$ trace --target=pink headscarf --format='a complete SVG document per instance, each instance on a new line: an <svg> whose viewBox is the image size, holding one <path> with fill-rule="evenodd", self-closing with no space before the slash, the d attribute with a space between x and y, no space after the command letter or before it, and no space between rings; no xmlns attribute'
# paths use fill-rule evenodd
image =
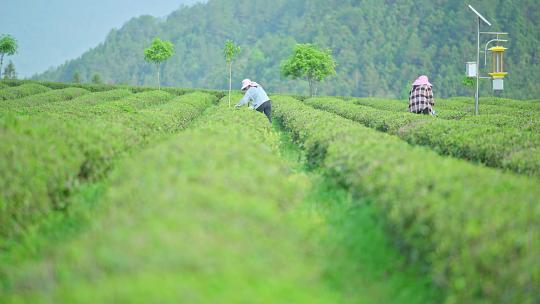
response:
<svg viewBox="0 0 540 304"><path fill-rule="evenodd" d="M241 90L243 91L244 90L248 87L258 87L259 85L259 84L248 79L244 79L242 82Z"/></svg>
<svg viewBox="0 0 540 304"><path fill-rule="evenodd" d="M431 87L432 87L432 85L429 81L428 77L424 75L423 75L419 77L413 82L413 86L422 85L427 85Z"/></svg>

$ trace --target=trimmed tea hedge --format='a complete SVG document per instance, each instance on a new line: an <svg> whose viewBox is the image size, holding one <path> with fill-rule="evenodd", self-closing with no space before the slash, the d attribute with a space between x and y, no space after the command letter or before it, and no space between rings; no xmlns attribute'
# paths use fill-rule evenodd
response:
<svg viewBox="0 0 540 304"><path fill-rule="evenodd" d="M476 161L489 166L503 168L530 175L540 175L540 157L536 151L540 146L540 135L537 131L537 123L531 121L529 126L522 126L518 129L513 127L511 122L506 119L504 127L494 124L491 117L483 116L457 121L437 119L430 116L385 111L363 106L356 105L334 98L316 98L307 100L306 103L316 108L328 111L358 122L375 129L397 135L410 143L428 146L439 153ZM491 119L492 123L483 125L483 120Z"/></svg>
<svg viewBox="0 0 540 304"><path fill-rule="evenodd" d="M121 100L100 104L78 112L58 113L46 113L25 117L19 117L9 114L0 117L0 170L2 174L0 178L0 241L8 241L23 231L52 209L64 209L65 196L82 181L99 179L110 169L114 161L125 152L142 145L155 138L181 129L216 99L211 95L199 93L185 95L172 100L170 93L154 91L137 94ZM193 102L199 103L200 107L194 107Z"/></svg>
<svg viewBox="0 0 540 304"><path fill-rule="evenodd" d="M540 106L533 102L527 101L506 100L502 103L493 98L481 98L480 103L480 110L481 115L505 115L516 120L534 121L536 122L540 121ZM474 98L471 103L471 98L458 97L449 99L435 99L435 108L438 118L449 119L460 119L466 117L473 117L475 112L474 103ZM397 112L408 112L408 104L406 100L396 100L376 98L358 98L348 100L356 104L367 106L382 110Z"/></svg>
<svg viewBox="0 0 540 304"><path fill-rule="evenodd" d="M275 99L275 114L302 145L311 164L324 166L328 173L350 189L354 194L371 200L385 220L388 231L395 235L396 243L411 260L419 260L427 266L435 282L448 292L446 303L540 303L540 264L537 259L540 254L540 207L539 203L540 189L538 180L506 173L447 157L443 157L426 148L412 146L396 137L375 131L333 114L314 109L293 99L281 97Z"/></svg>
<svg viewBox="0 0 540 304"><path fill-rule="evenodd" d="M67 244L60 244L51 257L17 267L3 266L10 290L4 292L5 297L31 303L34 298L53 303L84 302L90 293L93 302L101 303L117 302L124 303L140 302L185 303L236 303L254 300L261 303L338 303L340 298L324 281L323 274L313 253L318 250L308 238L310 223L290 210L300 203L307 183L291 175L272 147L278 144L278 139L263 115L246 109L234 110L220 104L221 110L209 113L197 126L145 151L126 163L112 174L111 186L100 203L104 210L93 218L93 225L83 236ZM52 264L55 269L61 269L61 275L45 270Z"/></svg>
<svg viewBox="0 0 540 304"><path fill-rule="evenodd" d="M85 110L98 104L106 102L114 101L125 98L133 94L131 91L123 89L115 89L117 90L112 90L100 92L94 92L75 98L72 100L62 101L50 103L46 103L30 107L13 107L11 110L16 113L22 115L33 115L46 112L55 113L68 113L84 115Z"/></svg>
<svg viewBox="0 0 540 304"><path fill-rule="evenodd" d="M0 90L0 100L7 100L20 98L50 91L51 89L45 86L38 84L31 83L27 84L23 84L19 86L2 88Z"/></svg>
<svg viewBox="0 0 540 304"><path fill-rule="evenodd" d="M533 100L516 100L503 98L491 97L484 98L480 98L479 105L488 105L499 106L517 109L528 111L540 111L540 103L536 102ZM468 98L464 100L467 103L474 105L474 98Z"/></svg>
<svg viewBox="0 0 540 304"><path fill-rule="evenodd" d="M17 99L9 100L4 101L0 103L0 112L2 111L16 109L26 107L31 107L43 104L56 102L74 99L75 98L90 93L87 90L79 88L67 88L65 89L53 90L43 93L29 96Z"/></svg>
<svg viewBox="0 0 540 304"><path fill-rule="evenodd" d="M132 91L133 93L137 93L156 90L156 87L138 86L126 85L104 84L76 83L67 83L43 81L23 80L9 80L2 82L10 86L15 86L32 83L33 84L39 84L56 90L74 87L82 88L92 92L97 92L118 89L126 89ZM224 96L226 92L222 90L213 90L203 89L187 88L165 87L161 87L162 90L174 95L183 95L183 94L200 92L215 95L218 99Z"/></svg>

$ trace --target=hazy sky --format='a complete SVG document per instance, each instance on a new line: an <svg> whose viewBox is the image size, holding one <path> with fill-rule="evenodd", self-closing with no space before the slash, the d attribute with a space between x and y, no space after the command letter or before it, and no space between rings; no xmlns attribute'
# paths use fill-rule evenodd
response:
<svg viewBox="0 0 540 304"><path fill-rule="evenodd" d="M19 51L17 55L6 57L3 62L7 63L10 59L14 62L19 78L31 76L36 73L42 72L50 67L59 65L70 59L78 57L85 51L103 41L112 28L119 28L131 18L145 14L161 17L168 15L182 4L190 4L202 1L192 0L159 0L155 1L143 0L0 0L0 33L13 35L19 42Z"/></svg>

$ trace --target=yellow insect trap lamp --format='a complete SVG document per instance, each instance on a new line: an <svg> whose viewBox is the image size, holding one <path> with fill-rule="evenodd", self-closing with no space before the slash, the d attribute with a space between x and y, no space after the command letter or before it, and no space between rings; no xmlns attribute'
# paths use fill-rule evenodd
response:
<svg viewBox="0 0 540 304"><path fill-rule="evenodd" d="M507 74L507 72L504 72L504 52L508 49L501 46L496 46L489 49L492 53L493 57L493 66L492 73L489 73L493 80L493 90L504 90L504 78Z"/></svg>
<svg viewBox="0 0 540 304"><path fill-rule="evenodd" d="M496 46L489 49L492 52L493 56L493 72L488 74L494 78L504 78L507 74L504 70L504 53L507 49L507 48L500 46Z"/></svg>

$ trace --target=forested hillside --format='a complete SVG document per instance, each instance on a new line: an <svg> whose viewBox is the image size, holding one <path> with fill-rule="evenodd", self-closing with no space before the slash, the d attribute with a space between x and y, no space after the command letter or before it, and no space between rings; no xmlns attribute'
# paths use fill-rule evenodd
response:
<svg viewBox="0 0 540 304"><path fill-rule="evenodd" d="M225 39L233 39L241 45L242 53L234 67L234 83L246 77L253 78L274 92L307 93L307 83L283 79L280 75L279 63L290 54L295 43L313 43L332 50L338 64L337 75L322 84L319 91L323 94L366 96L403 97L411 81L419 74L428 74L431 78L438 96L471 95L471 91L462 85L465 62L474 60L476 46L475 17L467 7L468 1L454 0L415 1L409 0L361 0L276 0L272 1L254 0L211 0L206 3L180 9L172 13L164 21L146 15L132 20L119 29L111 31L105 41L76 59L38 76L39 79L69 81L77 71L87 82L95 73L100 74L106 82L145 85L155 85L155 67L143 61L143 50L155 36L174 41L177 53L162 66L162 81L164 85L187 87L226 88L228 75L222 49ZM511 33L506 67L509 73L503 95L515 98L538 98L540 94L540 5L537 0L471 1L494 25L488 30L502 30ZM488 81L482 81L483 90L487 92L492 88Z"/></svg>

